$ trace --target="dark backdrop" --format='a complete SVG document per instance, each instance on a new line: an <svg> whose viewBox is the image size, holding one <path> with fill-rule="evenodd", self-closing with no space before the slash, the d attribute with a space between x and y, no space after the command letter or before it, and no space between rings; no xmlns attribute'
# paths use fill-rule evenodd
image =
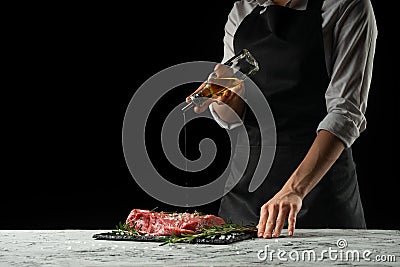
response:
<svg viewBox="0 0 400 267"><path fill-rule="evenodd" d="M166 1L152 2L138 1L133 5L108 6L104 5L82 6L23 6L10 10L15 16L9 20L7 35L9 66L5 74L11 82L5 87L11 96L2 99L6 108L4 115L3 161L0 229L48 229L81 228L90 229L109 228L124 220L132 208L139 208L182 211L187 209L168 206L155 200L140 189L132 178L124 161L121 138L124 114L128 104L136 89L147 79L160 70L178 63L201 60L221 61L223 53L223 28L234 1L199 1L184 6L181 1ZM360 187L368 228L395 229L397 181L394 170L397 161L394 125L399 122L394 93L399 87L397 74L399 69L393 60L398 50L394 48L394 12L377 1L373 1L379 31L373 76L367 113L368 124L367 129L353 146ZM218 163L212 171L191 177L190 184L203 183L227 162L222 154L226 152L226 134L213 123L203 124L188 126L190 157L195 158L198 139L203 136L213 136L219 145ZM157 125L168 111L165 98L153 113L154 134L148 138L158 140ZM175 91L168 101L180 101L194 88L187 87ZM195 209L206 212L217 213L218 201ZM172 181L176 172L161 158L157 163L159 168L167 169ZM152 147L153 158L159 159L158 147Z"/></svg>

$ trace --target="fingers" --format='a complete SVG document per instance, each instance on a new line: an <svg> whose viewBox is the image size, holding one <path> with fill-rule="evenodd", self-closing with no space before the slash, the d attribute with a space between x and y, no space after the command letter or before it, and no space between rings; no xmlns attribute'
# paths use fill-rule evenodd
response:
<svg viewBox="0 0 400 267"><path fill-rule="evenodd" d="M292 205L291 206L288 218L288 236L293 236L295 228L297 212L298 212L297 207L296 207Z"/></svg>
<svg viewBox="0 0 400 267"><path fill-rule="evenodd" d="M217 100L218 104L227 103L233 103L233 102L236 98L243 97L245 88L243 85L243 83L241 83L236 86L231 88L230 89L225 91L223 95L217 98Z"/></svg>
<svg viewBox="0 0 400 267"><path fill-rule="evenodd" d="M266 238L271 238L272 236L272 232L275 227L278 214L279 208L277 204L270 204L268 208L268 213L269 215L267 220L263 237Z"/></svg>
<svg viewBox="0 0 400 267"><path fill-rule="evenodd" d="M239 96L234 92L230 90L226 90L222 95L215 99L216 98L212 98L208 99L199 107L198 106L194 107L194 111L197 113L200 113L205 111L211 103L216 102L220 105L225 104L229 105L235 101ZM237 86L240 87L242 86Z"/></svg>
<svg viewBox="0 0 400 267"><path fill-rule="evenodd" d="M229 90L226 90L223 95L219 96L217 99L218 104L227 103L234 97L234 93Z"/></svg>
<svg viewBox="0 0 400 267"><path fill-rule="evenodd" d="M240 83L229 90L226 90L224 94L216 99L209 99L204 102L200 107L198 106L194 107L194 112L199 113L204 112L212 102L216 102L220 104L224 103L228 103L238 97L237 94L243 95L244 89L243 91L244 86ZM215 73L217 77L229 77L229 75L231 75L232 70L228 67L222 64L218 64L215 66L214 73ZM186 102L190 104L191 100L190 97L194 94L198 93L202 90L203 90L207 83L208 82L203 82L192 94L187 97L186 98Z"/></svg>
<svg viewBox="0 0 400 267"><path fill-rule="evenodd" d="M203 89L206 84L206 82L203 82L193 93L186 97L186 101L187 103L191 102L190 96L192 96L192 95L197 93Z"/></svg>
<svg viewBox="0 0 400 267"><path fill-rule="evenodd" d="M257 236L260 237L262 237L264 234L266 223L266 222L268 218L268 207L266 204L262 206L260 213L260 218L259 222L257 226L258 230Z"/></svg>
<svg viewBox="0 0 400 267"><path fill-rule="evenodd" d="M273 232L272 237L279 237L283 228L284 224L289 212L289 207L287 204L283 203L281 203L279 207L279 212L277 217L276 222L275 228Z"/></svg>
<svg viewBox="0 0 400 267"><path fill-rule="evenodd" d="M261 209L259 222L257 226L258 230L258 237L268 238L275 237L279 237L281 233L284 226L285 220L288 219L288 236L293 236L295 228L296 222L296 217L300 207L294 203L287 203L281 202L280 204L276 203L271 203L263 205Z"/></svg>
<svg viewBox="0 0 400 267"><path fill-rule="evenodd" d="M201 113L205 111L211 103L217 101L214 99L210 98L203 102L204 103L200 106L195 106L194 108L194 112L197 113Z"/></svg>
<svg viewBox="0 0 400 267"><path fill-rule="evenodd" d="M201 113L205 111L211 103L217 101L213 99L208 99L199 107L200 106L195 106L194 108L194 112L199 113ZM190 103L191 101L190 96L197 93L203 89L206 85L206 82L203 82L192 94L187 97L186 98L186 103Z"/></svg>

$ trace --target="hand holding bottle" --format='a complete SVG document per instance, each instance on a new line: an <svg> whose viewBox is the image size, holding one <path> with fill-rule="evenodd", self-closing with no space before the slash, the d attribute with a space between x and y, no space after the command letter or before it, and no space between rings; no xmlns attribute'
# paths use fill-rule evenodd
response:
<svg viewBox="0 0 400 267"><path fill-rule="evenodd" d="M196 103L194 109L195 113L200 113L205 111L211 103L216 103L220 105L224 103L228 105L233 109L240 115L244 103L240 96L244 97L244 88L243 81L235 77L234 77L232 69L222 64L217 64L213 72L206 81L189 96L185 99L187 103L191 103L192 101L196 101L196 98L203 98L201 103ZM192 96L196 96L195 98Z"/></svg>
<svg viewBox="0 0 400 267"><path fill-rule="evenodd" d="M244 90L243 81L258 71L259 67L257 62L247 49L243 49L240 53L236 55L223 64L217 64L213 72L209 76L206 82L203 83L196 91L186 98L187 105L181 110L185 111L194 105L194 111L198 113L203 112L212 102L222 103L226 103L240 115L243 104L243 100L239 96L244 96Z"/></svg>

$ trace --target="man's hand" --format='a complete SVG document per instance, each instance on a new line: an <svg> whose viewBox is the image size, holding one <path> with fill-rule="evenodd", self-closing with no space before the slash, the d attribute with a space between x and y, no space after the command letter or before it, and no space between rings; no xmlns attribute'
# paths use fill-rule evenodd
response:
<svg viewBox="0 0 400 267"><path fill-rule="evenodd" d="M279 192L271 199L261 207L259 224L257 225L258 231L258 237L270 238L273 237L279 237L283 228L286 218L288 221L288 235L292 237L295 229L296 217L302 205L302 199L299 194L290 190L284 188Z"/></svg>
<svg viewBox="0 0 400 267"><path fill-rule="evenodd" d="M194 107L194 111L197 113L201 113L205 111L212 102L216 101L215 99L211 99L211 98L207 100L203 102L203 103L200 107L196 106ZM203 82L192 94L186 97L186 103L190 103L191 101L190 96L191 96L199 92L203 89L206 84L206 82Z"/></svg>
<svg viewBox="0 0 400 267"><path fill-rule="evenodd" d="M207 109L209 105L215 102L218 104L224 103L228 105L238 113L242 110L239 109L242 108L242 100L239 95L243 97L244 93L244 87L242 82L240 84L229 90L225 91L226 92L222 95L216 98L212 98L205 100L200 107L196 106L194 108L195 113L202 113ZM214 70L217 78L223 78L232 76L232 70L222 64L217 64ZM199 92L206 86L206 82L205 82L195 90L191 95L186 98L187 103L191 102L190 96Z"/></svg>
<svg viewBox="0 0 400 267"><path fill-rule="evenodd" d="M258 236L266 238L278 237L282 230L285 220L288 219L288 235L293 236L296 222L296 217L302 205L302 201L307 194L314 188L330 168L340 155L345 147L344 143L337 137L328 131L324 130L320 130L311 147L306 156L279 192L261 208L260 219L258 226Z"/></svg>

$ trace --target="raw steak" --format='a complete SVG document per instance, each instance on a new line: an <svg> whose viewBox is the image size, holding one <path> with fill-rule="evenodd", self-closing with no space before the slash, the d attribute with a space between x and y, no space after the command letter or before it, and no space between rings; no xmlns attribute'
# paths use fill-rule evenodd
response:
<svg viewBox="0 0 400 267"><path fill-rule="evenodd" d="M193 234L201 232L206 227L219 226L227 223L222 218L212 215L201 215L197 213L170 213L154 212L147 210L133 209L130 213L125 223L130 227L133 228L141 233L146 233L155 236L179 236L182 234Z"/></svg>

